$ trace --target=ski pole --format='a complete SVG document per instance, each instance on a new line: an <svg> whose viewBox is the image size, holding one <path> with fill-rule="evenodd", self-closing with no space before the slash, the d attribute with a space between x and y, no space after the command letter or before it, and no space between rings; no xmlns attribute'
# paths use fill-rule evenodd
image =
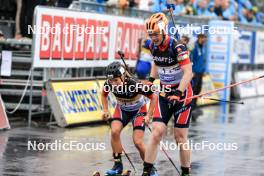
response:
<svg viewBox="0 0 264 176"><path fill-rule="evenodd" d="M173 13L174 8L175 10L175 4L171 3L170 5L168 2L167 7L168 11L169 9L170 16L173 23L173 26L176 30L176 24L174 20ZM178 31L177 29L175 36L176 34L176 39L179 40L180 40L180 36L178 32Z"/></svg>
<svg viewBox="0 0 264 176"><path fill-rule="evenodd" d="M186 98L178 101L181 102L191 99L195 99L201 97L205 95L216 93L226 89L230 89L231 88L239 85L242 84L250 82L256 80L263 78L264 78L264 75L256 77L250 79L239 82L232 84L229 85L221 88L210 91L196 95L195 95L191 97Z"/></svg>
<svg viewBox="0 0 264 176"><path fill-rule="evenodd" d="M235 104L244 104L244 102L232 101L225 100L213 98L205 97L199 97L202 99L206 99L215 101L228 103Z"/></svg>

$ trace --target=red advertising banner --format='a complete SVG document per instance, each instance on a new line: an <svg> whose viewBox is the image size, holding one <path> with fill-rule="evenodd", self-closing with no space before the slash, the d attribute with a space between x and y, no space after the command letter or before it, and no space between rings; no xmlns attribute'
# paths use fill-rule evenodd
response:
<svg viewBox="0 0 264 176"><path fill-rule="evenodd" d="M143 36L144 32L144 25L136 24L134 24L126 22L119 21L117 25L117 29L116 33L117 33L116 37L116 41L115 58L119 59L119 56L117 52L118 50L122 50L124 52L125 56L125 58L128 58L133 60L137 59L136 56L137 56L138 40L139 38Z"/></svg>
<svg viewBox="0 0 264 176"><path fill-rule="evenodd" d="M34 36L34 45L33 49L34 57L34 67L84 67L105 66L116 59L120 59L116 52L120 50L124 51L125 57L131 65L135 64L135 60L137 59L138 39L143 36L144 28L144 23L142 19L113 16L93 13L81 12L43 7L37 7L35 11L36 16L35 17L34 27L32 27Z"/></svg>

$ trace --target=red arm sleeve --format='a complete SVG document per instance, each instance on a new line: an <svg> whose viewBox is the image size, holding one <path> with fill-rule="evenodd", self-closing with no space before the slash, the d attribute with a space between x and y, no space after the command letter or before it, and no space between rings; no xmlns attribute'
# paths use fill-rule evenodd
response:
<svg viewBox="0 0 264 176"><path fill-rule="evenodd" d="M182 67L183 66L191 63L190 58L186 58L188 59L185 59L179 62L180 66Z"/></svg>

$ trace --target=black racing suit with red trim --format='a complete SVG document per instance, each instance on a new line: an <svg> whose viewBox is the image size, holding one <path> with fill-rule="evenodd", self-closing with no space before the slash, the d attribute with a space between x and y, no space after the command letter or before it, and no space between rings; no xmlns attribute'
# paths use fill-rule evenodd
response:
<svg viewBox="0 0 264 176"><path fill-rule="evenodd" d="M154 62L158 69L158 73L160 80L160 85L162 86L171 87L171 93L165 93L160 93L158 101L156 105L153 117L153 121L157 121L165 123L167 125L172 115L174 115L174 126L177 128L188 128L190 120L191 114L191 100L187 100L183 102L179 103L174 106L167 106L171 103L166 97L170 94L177 89L183 77L183 73L182 66L189 64L191 64L187 48L182 44L178 43L175 39L169 36L166 36L161 46L155 46L150 39L146 40L146 48L150 49L151 53L152 53ZM193 95L192 88L191 84L189 83L181 99L184 99Z"/></svg>
<svg viewBox="0 0 264 176"><path fill-rule="evenodd" d="M128 78L130 77L126 78L123 85L121 86L114 86L110 84L108 80L105 83L103 88L103 92L104 96L106 96L111 92L113 93L116 98L117 102L113 115L111 119L111 122L117 120L122 122L124 128L130 121L132 121L133 127L134 130L138 129L141 130L145 130L144 117L146 114L147 110L146 106L146 102L144 96L150 99L152 98L154 91L153 85L146 85L142 83L134 78Z"/></svg>

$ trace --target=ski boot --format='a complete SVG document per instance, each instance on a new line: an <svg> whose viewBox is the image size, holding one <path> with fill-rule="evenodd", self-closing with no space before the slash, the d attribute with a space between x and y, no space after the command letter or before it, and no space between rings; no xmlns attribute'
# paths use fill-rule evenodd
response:
<svg viewBox="0 0 264 176"><path fill-rule="evenodd" d="M120 162L116 163L115 163L112 169L108 170L105 174L105 176L117 176L122 174L123 170L123 164Z"/></svg>
<svg viewBox="0 0 264 176"><path fill-rule="evenodd" d="M145 172L143 172L142 176L158 176L157 169L153 166L150 172L151 173Z"/></svg>

